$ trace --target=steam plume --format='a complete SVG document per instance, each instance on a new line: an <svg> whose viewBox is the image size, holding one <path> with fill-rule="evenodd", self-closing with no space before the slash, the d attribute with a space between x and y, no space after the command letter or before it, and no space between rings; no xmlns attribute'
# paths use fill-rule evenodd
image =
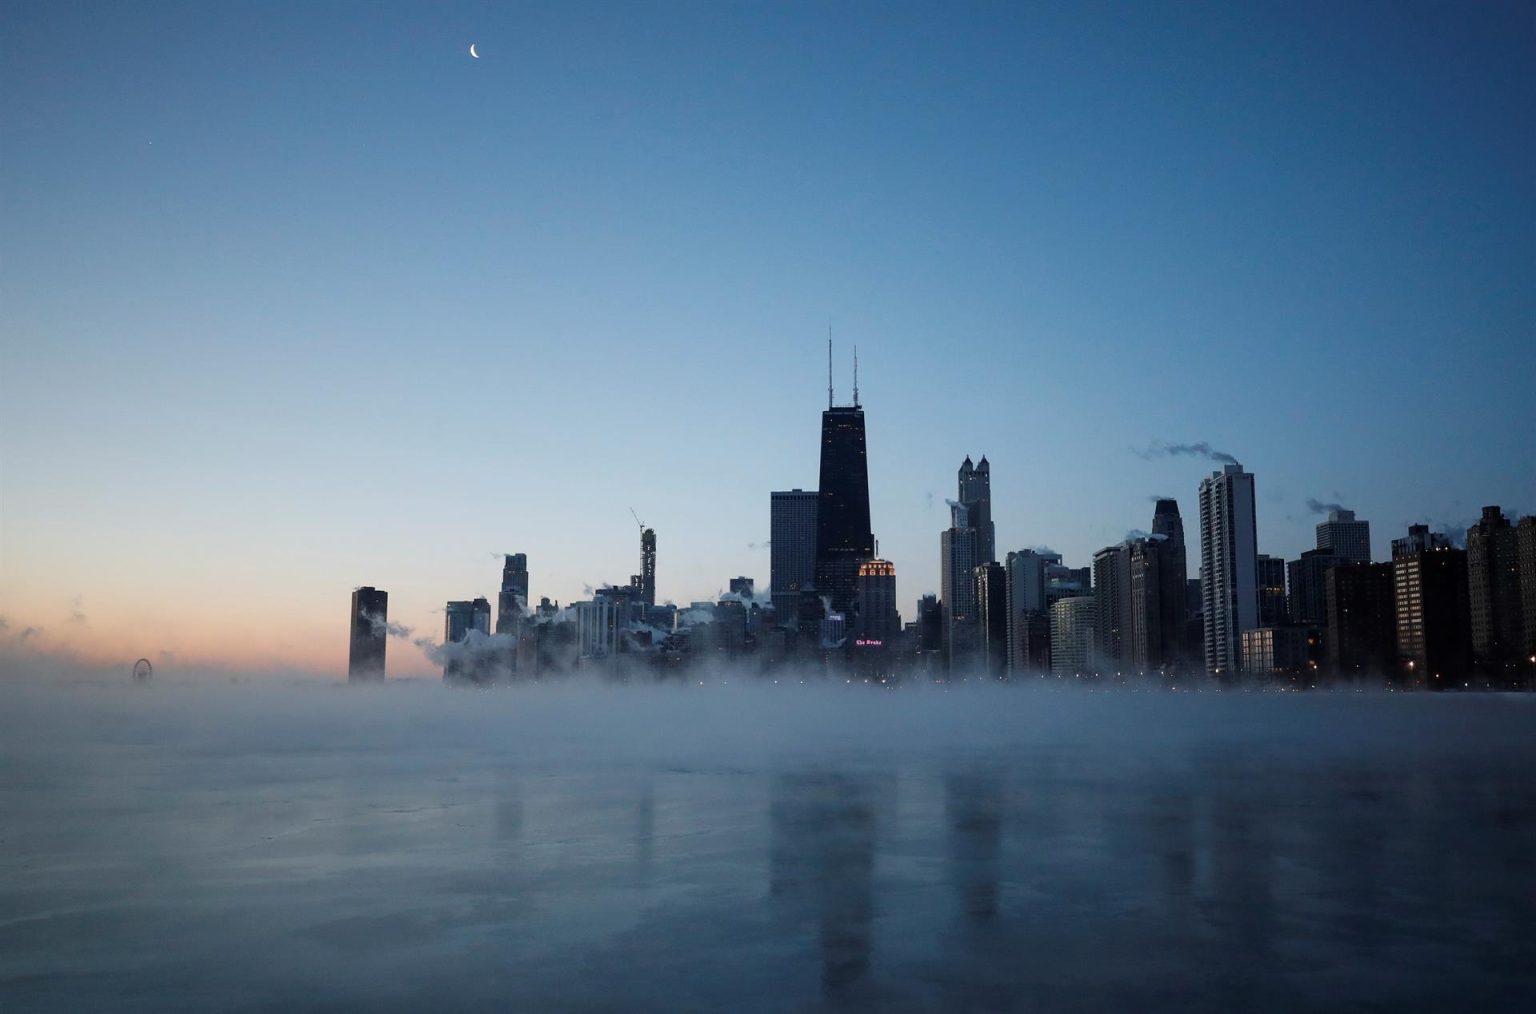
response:
<svg viewBox="0 0 1536 1014"><path fill-rule="evenodd" d="M1172 456L1197 456L1225 464L1240 464L1233 455L1212 448L1210 444L1204 441L1190 444L1172 444L1162 441L1153 441L1145 451L1132 450L1136 455L1144 459Z"/></svg>

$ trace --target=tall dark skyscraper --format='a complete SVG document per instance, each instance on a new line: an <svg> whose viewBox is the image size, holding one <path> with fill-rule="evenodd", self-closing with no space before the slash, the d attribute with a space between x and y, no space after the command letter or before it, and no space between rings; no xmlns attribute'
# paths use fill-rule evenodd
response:
<svg viewBox="0 0 1536 1014"><path fill-rule="evenodd" d="M971 526L977 530L977 565L996 562L995 547L995 525L992 519L990 489L990 466L984 454L979 463L973 466L970 456L966 456L958 473L958 501L967 508Z"/></svg>
<svg viewBox="0 0 1536 1014"><path fill-rule="evenodd" d="M1466 551L1454 548L1446 536L1430 532L1426 525L1411 525L1407 537L1392 540L1397 651L1409 682L1437 689L1460 684L1470 659L1470 618Z"/></svg>
<svg viewBox="0 0 1536 1014"><path fill-rule="evenodd" d="M976 563L976 530L970 526L967 507L959 504L951 504L952 527L941 533L941 583L942 641L946 667L963 675L965 667L971 664L977 640L976 631L977 615L974 574Z"/></svg>
<svg viewBox="0 0 1536 1014"><path fill-rule="evenodd" d="M1337 675L1383 677L1391 675L1396 667L1396 633L1394 567L1389 563L1356 562L1339 564L1325 574L1325 590L1328 621L1326 643L1330 670Z"/></svg>
<svg viewBox="0 0 1536 1014"><path fill-rule="evenodd" d="M1517 564L1521 594L1524 641L1522 652L1528 665L1536 665L1536 515L1526 515L1517 524Z"/></svg>
<svg viewBox="0 0 1536 1014"><path fill-rule="evenodd" d="M1514 663L1524 646L1522 605L1519 574L1517 530L1497 506L1483 507L1481 520L1467 530L1466 544L1469 591L1471 645L1475 661L1496 668Z"/></svg>
<svg viewBox="0 0 1536 1014"><path fill-rule="evenodd" d="M499 634L517 634L523 611L527 606L529 594L529 578L526 553L505 554L503 573L498 598L495 632Z"/></svg>
<svg viewBox="0 0 1536 1014"><path fill-rule="evenodd" d="M1182 667L1190 663L1191 647L1186 636L1189 616L1187 584L1187 552L1181 516L1177 502L1166 497L1156 501L1151 533L1163 539L1158 565L1159 575L1158 608L1164 666ZM1156 663L1149 657L1148 668L1156 668Z"/></svg>
<svg viewBox="0 0 1536 1014"><path fill-rule="evenodd" d="M387 615L388 593L369 587L359 587L352 593L350 623L349 682L363 682L383 680L385 676L385 660L387 637Z"/></svg>
<svg viewBox="0 0 1536 1014"><path fill-rule="evenodd" d="M1348 563L1348 559L1327 549L1319 548L1302 552L1301 558L1288 563L1289 590L1287 602L1287 611L1291 622L1321 627L1326 625L1326 573L1334 567Z"/></svg>
<svg viewBox="0 0 1536 1014"><path fill-rule="evenodd" d="M639 589L644 604L648 607L656 605L656 535L653 528L641 528L641 556Z"/></svg>
<svg viewBox="0 0 1536 1014"><path fill-rule="evenodd" d="M835 406L832 402L829 341L829 409L823 413L820 464L820 487L818 493L815 583L819 592L830 599L833 612L849 614L855 609L859 566L876 555L870 517L865 420L858 398L856 373L853 406Z"/></svg>
<svg viewBox="0 0 1536 1014"><path fill-rule="evenodd" d="M1256 559L1257 566L1259 626L1277 626L1287 623L1286 588L1286 562L1281 558L1259 553Z"/></svg>
<svg viewBox="0 0 1536 1014"><path fill-rule="evenodd" d="M770 592L778 624L792 628L796 626L802 591L814 586L816 569L818 491L793 490L771 492L770 514Z"/></svg>
<svg viewBox="0 0 1536 1014"><path fill-rule="evenodd" d="M1008 617L1005 567L995 562L978 564L974 570L979 660L986 672L997 678L1002 678L1006 672L1008 653Z"/></svg>

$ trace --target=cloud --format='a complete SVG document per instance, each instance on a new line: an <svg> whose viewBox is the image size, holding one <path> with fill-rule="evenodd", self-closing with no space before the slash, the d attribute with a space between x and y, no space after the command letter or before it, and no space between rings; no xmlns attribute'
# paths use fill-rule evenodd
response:
<svg viewBox="0 0 1536 1014"><path fill-rule="evenodd" d="M1233 455L1212 448L1210 444L1204 441L1190 444L1172 444L1162 441L1154 441L1143 451L1132 448L1132 453L1144 459L1177 456L1195 456L1226 464L1239 464L1238 460Z"/></svg>
<svg viewBox="0 0 1536 1014"><path fill-rule="evenodd" d="M1144 540L1149 537L1149 533L1141 529L1134 528L1126 530L1125 537L1125 541Z"/></svg>
<svg viewBox="0 0 1536 1014"><path fill-rule="evenodd" d="M80 625L89 625L88 620L83 611L83 597L80 595L75 595L72 600L71 613L69 618L69 622Z"/></svg>
<svg viewBox="0 0 1536 1014"><path fill-rule="evenodd" d="M430 638L415 638L411 643L421 650L433 664L446 667L453 663L472 673L479 666L492 664L498 660L505 659L516 649L517 636L509 634L486 634L479 630L469 630L463 641L439 643Z"/></svg>
<svg viewBox="0 0 1536 1014"><path fill-rule="evenodd" d="M1307 508L1314 514L1325 514L1337 511L1342 511L1347 509L1342 504L1335 502L1324 502L1310 496L1306 501Z"/></svg>

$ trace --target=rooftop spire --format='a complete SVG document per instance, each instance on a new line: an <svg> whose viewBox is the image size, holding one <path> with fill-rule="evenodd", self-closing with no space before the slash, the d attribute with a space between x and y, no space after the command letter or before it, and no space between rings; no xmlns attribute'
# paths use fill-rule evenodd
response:
<svg viewBox="0 0 1536 1014"><path fill-rule="evenodd" d="M854 346L853 369L853 404L855 408L859 407L858 374L858 366L857 345Z"/></svg>
<svg viewBox="0 0 1536 1014"><path fill-rule="evenodd" d="M832 348L831 325L829 321L828 332L828 406L830 410L833 406L833 379Z"/></svg>

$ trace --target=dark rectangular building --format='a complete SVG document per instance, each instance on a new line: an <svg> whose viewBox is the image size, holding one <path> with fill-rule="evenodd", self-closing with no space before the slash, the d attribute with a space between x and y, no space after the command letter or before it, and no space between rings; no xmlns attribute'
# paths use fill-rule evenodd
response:
<svg viewBox="0 0 1536 1014"><path fill-rule="evenodd" d="M1421 685L1436 689L1463 684L1471 661L1469 595L1466 551L1454 548L1445 536L1429 532L1426 525L1413 525L1407 538L1393 540L1396 638L1401 671L1411 685Z"/></svg>
<svg viewBox="0 0 1536 1014"><path fill-rule="evenodd" d="M1397 653L1394 570L1392 564L1344 563L1329 569L1325 577L1328 624L1326 640L1329 668L1333 674L1345 677L1389 677L1395 673Z"/></svg>
<svg viewBox="0 0 1536 1014"><path fill-rule="evenodd" d="M388 593L371 587L359 587L353 591L351 603L350 638L348 682L363 682L380 681L385 678L385 664L387 633Z"/></svg>

